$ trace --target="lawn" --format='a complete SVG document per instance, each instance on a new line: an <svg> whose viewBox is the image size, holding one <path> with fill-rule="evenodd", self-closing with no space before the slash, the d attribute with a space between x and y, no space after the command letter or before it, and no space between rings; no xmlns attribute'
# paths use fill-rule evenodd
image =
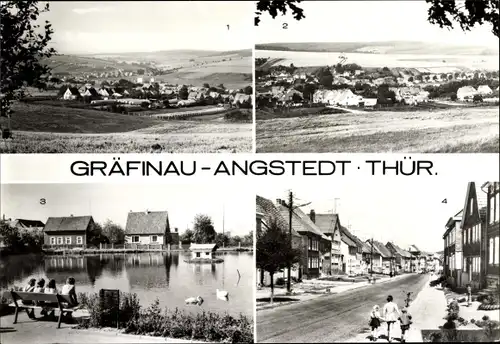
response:
<svg viewBox="0 0 500 344"><path fill-rule="evenodd" d="M406 112L397 112L385 111L354 114L337 114L256 121L256 136L257 152L388 152L451 153L466 152L499 153L499 108L494 106L475 108L452 108L443 110Z"/></svg>
<svg viewBox="0 0 500 344"><path fill-rule="evenodd" d="M232 122L224 120L224 115L201 117L189 120L167 121L146 117L116 114L107 112L83 109L65 108L44 105L19 103L15 105L12 120L13 140L0 142L0 152L5 153L141 153L154 152L189 153L252 152L252 123Z"/></svg>

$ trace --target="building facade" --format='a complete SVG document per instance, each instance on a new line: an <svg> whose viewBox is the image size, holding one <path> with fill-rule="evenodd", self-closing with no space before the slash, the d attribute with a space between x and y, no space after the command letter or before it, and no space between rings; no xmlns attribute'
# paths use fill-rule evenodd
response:
<svg viewBox="0 0 500 344"><path fill-rule="evenodd" d="M485 244L485 270L486 276L485 283L485 287L489 289L496 289L500 283L500 261L499 257L500 251L500 245L499 241L500 233L499 225L500 221L500 182L488 182L482 185L482 190L486 192L487 198L486 226L485 231L486 237Z"/></svg>
<svg viewBox="0 0 500 344"><path fill-rule="evenodd" d="M343 264L341 249L341 245L340 220L338 214L315 214L315 223L325 235L329 237L331 241L331 273L333 274L341 272Z"/></svg>
<svg viewBox="0 0 500 344"><path fill-rule="evenodd" d="M125 243L127 247L137 247L140 245L157 245L164 246L162 245L173 244L170 241L170 229L168 212L164 211L158 211L152 212L147 210L142 212L129 212L128 214L125 232Z"/></svg>
<svg viewBox="0 0 500 344"><path fill-rule="evenodd" d="M49 217L43 229L44 239L44 248L83 248L87 247L87 238L88 234L93 228L95 224L93 220L92 216L71 216L67 217Z"/></svg>
<svg viewBox="0 0 500 344"><path fill-rule="evenodd" d="M448 219L448 221L445 226L446 230L443 236L444 247L443 258L443 271L448 283L454 286L461 284L461 276L463 259L462 238L461 225L463 209Z"/></svg>

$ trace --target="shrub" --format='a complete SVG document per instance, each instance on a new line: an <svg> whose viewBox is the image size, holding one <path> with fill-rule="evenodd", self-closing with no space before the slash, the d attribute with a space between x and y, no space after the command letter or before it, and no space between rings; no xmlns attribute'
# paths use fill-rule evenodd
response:
<svg viewBox="0 0 500 344"><path fill-rule="evenodd" d="M285 283L286 283L284 278L283 277L279 277L279 279L278 277L275 284L279 286L285 285Z"/></svg>

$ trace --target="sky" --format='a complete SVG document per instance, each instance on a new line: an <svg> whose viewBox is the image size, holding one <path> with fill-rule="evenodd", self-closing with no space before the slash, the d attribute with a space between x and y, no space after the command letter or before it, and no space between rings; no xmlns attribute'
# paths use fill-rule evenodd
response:
<svg viewBox="0 0 500 344"><path fill-rule="evenodd" d="M208 215L212 218L216 232L222 232L223 222L225 231L235 235L246 235L255 228L255 193L246 193L241 190L223 190L219 187L206 187L195 184L184 185L132 184L1 184L0 210L6 218L17 218L46 221L49 216L79 216L92 215L96 222L102 223L108 219L125 227L128 211L168 211L170 224L172 230L177 227L182 234L188 226L191 230L195 215L199 213ZM46 201L45 206L39 203L43 197Z"/></svg>
<svg viewBox="0 0 500 344"><path fill-rule="evenodd" d="M402 248L406 248L413 244L423 251L432 252L443 251L442 235L444 235L446 222L463 208L466 196L467 182L454 182L446 183L441 180L437 182L404 183L393 180L386 182L376 182L360 181L355 183L337 182L331 182L325 183L325 179L318 181L317 179L307 183L283 185L268 185L264 188L256 189L257 194L273 201L277 199L287 199L290 187L296 198L294 202L298 205L312 202L310 205L300 208L308 214L312 208L317 213L332 213L335 208L335 198L338 198L336 209L342 226L347 228L350 224L352 233L364 240L373 238L384 243L392 241ZM445 198L448 203L441 203Z"/></svg>
<svg viewBox="0 0 500 344"><path fill-rule="evenodd" d="M385 41L413 41L450 43L460 45L467 45L493 47L498 47L498 39L491 31L491 26L478 26L469 32L464 33L459 26L452 30L442 29L438 26L430 24L427 20L427 13L429 5L423 1L369 1L353 0L351 1L304 1L299 5L304 11L305 18L299 21L294 20L290 12L285 16L278 16L273 20L267 13L263 15L256 31L256 40L260 43L295 42L362 42ZM283 23L288 23L288 29L282 29Z"/></svg>
<svg viewBox="0 0 500 344"><path fill-rule="evenodd" d="M246 1L217 2L207 1L140 1L114 2L101 1L95 2L77 1L50 2L50 11L40 16L40 20L48 20L53 24L54 33L52 44L59 53L77 53L86 54L99 53L144 52L187 49L227 51L228 50L251 49L253 45L253 3Z"/></svg>

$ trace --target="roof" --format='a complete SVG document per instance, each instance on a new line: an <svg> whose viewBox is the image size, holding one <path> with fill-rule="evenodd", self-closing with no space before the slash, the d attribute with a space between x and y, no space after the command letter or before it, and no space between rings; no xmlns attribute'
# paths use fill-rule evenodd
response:
<svg viewBox="0 0 500 344"><path fill-rule="evenodd" d="M130 235L144 234L148 235L155 234L159 234L163 235L169 226L168 211L158 211L154 212L146 211L141 212L129 212L128 214L126 226L125 230L125 234Z"/></svg>
<svg viewBox="0 0 500 344"><path fill-rule="evenodd" d="M325 235L317 225L312 221L308 215L303 212L300 208L296 208L294 211L292 222L292 226L294 226L297 221L293 221L297 218L301 223L300 223L303 229L302 230L303 232L309 232L317 235L321 237L325 240L331 241L331 239ZM287 208L283 206L281 207L284 208L288 213L288 208ZM297 229L301 227L297 227L296 231L300 232L302 231Z"/></svg>
<svg viewBox="0 0 500 344"><path fill-rule="evenodd" d="M191 243L190 248L191 251L214 251L218 248L217 244L199 244Z"/></svg>
<svg viewBox="0 0 500 344"><path fill-rule="evenodd" d="M373 245L376 250L380 253L383 258L388 258L392 257L392 254L388 248L382 243L377 241L373 241Z"/></svg>
<svg viewBox="0 0 500 344"><path fill-rule="evenodd" d="M241 103L247 102L251 102L252 100L251 95L247 95L243 93L238 93L234 96L234 100L233 102L235 103L239 101Z"/></svg>
<svg viewBox="0 0 500 344"><path fill-rule="evenodd" d="M422 253L422 251L417 247L415 246L417 245L410 245L408 249L409 252L416 252L416 253L418 252Z"/></svg>
<svg viewBox="0 0 500 344"><path fill-rule="evenodd" d="M257 195L256 200L257 212L259 212L265 216L269 219L275 219L280 227L287 230L289 230L288 217L284 217L278 208L276 204L269 200L263 197ZM292 235L300 238L300 234L298 233L292 228Z"/></svg>
<svg viewBox="0 0 500 344"><path fill-rule="evenodd" d="M93 220L91 216L71 216L69 217L49 217L44 227L43 232L56 232L75 231L82 232L86 231L89 225Z"/></svg>
<svg viewBox="0 0 500 344"><path fill-rule="evenodd" d="M36 220L21 219L17 219L14 221L21 225L24 227L44 227L45 225L42 221Z"/></svg>
<svg viewBox="0 0 500 344"><path fill-rule="evenodd" d="M389 242L385 245L392 245L392 246L394 249L395 253L401 256L406 258L410 258L414 256L409 252L402 249L398 246L395 244L391 242Z"/></svg>
<svg viewBox="0 0 500 344"><path fill-rule="evenodd" d="M67 90L69 90L72 95L80 95L80 94L79 90L75 87L68 87Z"/></svg>
<svg viewBox="0 0 500 344"><path fill-rule="evenodd" d="M315 214L315 223L318 228L324 233L333 233L333 229L335 228L335 223L340 220L337 214Z"/></svg>
<svg viewBox="0 0 500 344"><path fill-rule="evenodd" d="M481 186L485 183L477 182L469 182L467 186L466 196L465 198L464 207L461 214L468 214L467 210L469 203L469 194L474 191L476 195L477 205L480 217L483 222L486 218L487 208L487 195L481 190ZM465 219L461 224L462 227L465 223Z"/></svg>
<svg viewBox="0 0 500 344"><path fill-rule="evenodd" d="M352 234L347 230L348 229L340 225L341 233L341 240L349 246L354 247L358 247L358 243L352 238Z"/></svg>

